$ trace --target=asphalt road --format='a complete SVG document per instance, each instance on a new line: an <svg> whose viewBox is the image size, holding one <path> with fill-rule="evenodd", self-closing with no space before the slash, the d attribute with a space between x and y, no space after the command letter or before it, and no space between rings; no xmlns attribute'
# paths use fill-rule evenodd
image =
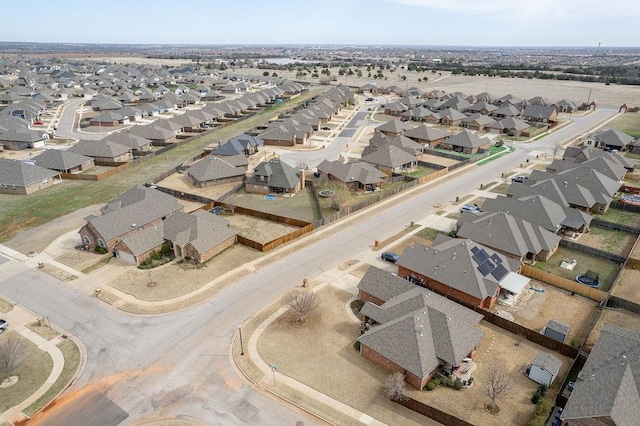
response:
<svg viewBox="0 0 640 426"><path fill-rule="evenodd" d="M88 404L85 398L71 398L60 403L37 424L52 425L76 425L91 417L93 424L107 425L118 424L126 412L126 424L158 417L191 416L210 424L271 424L294 425L299 419L310 425L310 419L254 390L238 377L228 357L230 339L240 323L269 301L280 296L305 278L309 279L370 248L374 240L383 240L402 230L413 220L418 220L435 212L434 204L450 202L457 195L463 195L480 184L495 181L505 172L539 152L552 153L556 142L566 142L613 115L616 111L600 109L585 117L574 118L576 122L539 141L516 145L516 152L443 180L440 184L417 190L412 197L397 203L391 208L374 208L375 214L367 214L343 224L340 231L267 266L227 288L210 300L192 308L165 316L145 317L131 316L112 309L94 299L78 293L39 271L24 269L0 282L0 292L6 295L78 336L88 349L87 365L75 389L82 395L95 390L96 403ZM346 132L364 116L358 115L346 128ZM16 268L15 260L0 266ZM321 161L318 157L307 161Z"/></svg>
<svg viewBox="0 0 640 426"><path fill-rule="evenodd" d="M368 113L366 107L362 107L346 125L328 146L321 150L305 152L296 152L283 154L279 157L288 164L296 168L299 164L304 164L311 168L315 168L325 159L332 161L337 160L340 155L344 150L345 145L350 142L351 138L366 119Z"/></svg>
<svg viewBox="0 0 640 426"><path fill-rule="evenodd" d="M105 135L80 132L77 131L77 128L74 128L74 123L76 115L76 111L79 106L87 102L85 99L77 99L69 102L64 108L55 132L56 136L62 138L78 139L97 140L103 139Z"/></svg>

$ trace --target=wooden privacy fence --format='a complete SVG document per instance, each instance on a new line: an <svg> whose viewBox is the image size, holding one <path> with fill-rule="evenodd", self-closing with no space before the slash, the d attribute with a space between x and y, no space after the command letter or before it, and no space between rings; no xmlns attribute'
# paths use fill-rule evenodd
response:
<svg viewBox="0 0 640 426"><path fill-rule="evenodd" d="M636 235L640 234L640 228L612 222L605 221L597 218L593 218L591 222L591 226L595 226L603 228L612 230L625 232L631 234Z"/></svg>
<svg viewBox="0 0 640 426"><path fill-rule="evenodd" d="M561 289L575 293L597 302L606 302L609 296L606 292L586 286L574 281L563 278L527 265L523 265L521 269L521 274L533 279L537 280Z"/></svg>
<svg viewBox="0 0 640 426"><path fill-rule="evenodd" d="M411 410L434 420L444 425L453 426L473 426L472 424L445 412L439 410L414 399L410 398L405 401L392 401Z"/></svg>
<svg viewBox="0 0 640 426"><path fill-rule="evenodd" d="M627 258L623 256L614 254L609 252L584 245L563 239L561 239L559 245L561 247L576 251L581 253L608 260L621 264L625 262Z"/></svg>
<svg viewBox="0 0 640 426"><path fill-rule="evenodd" d="M610 296L607 302L607 307L616 308L620 308L636 314L640 314L640 305L631 301L621 298L614 296Z"/></svg>
<svg viewBox="0 0 640 426"><path fill-rule="evenodd" d="M97 181L108 177L116 174L131 167L131 163L120 163L118 166L104 172L95 174L82 173L78 174L71 174L63 173L62 172L60 176L64 179L75 180L86 180Z"/></svg>
<svg viewBox="0 0 640 426"><path fill-rule="evenodd" d="M640 205L634 205L625 203L618 201L613 201L610 205L610 207L621 210L635 212L640 212Z"/></svg>

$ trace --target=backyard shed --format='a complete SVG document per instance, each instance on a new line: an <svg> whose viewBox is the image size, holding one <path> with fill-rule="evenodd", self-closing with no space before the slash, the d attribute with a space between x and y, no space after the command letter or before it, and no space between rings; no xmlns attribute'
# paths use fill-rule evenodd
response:
<svg viewBox="0 0 640 426"><path fill-rule="evenodd" d="M555 378L558 374L562 365L562 361L550 354L541 352L533 359L529 372L528 377L537 383L551 386Z"/></svg>
<svg viewBox="0 0 640 426"><path fill-rule="evenodd" d="M548 322L544 330L544 335L560 342L564 343L570 331L570 326L564 323L552 319L548 321Z"/></svg>

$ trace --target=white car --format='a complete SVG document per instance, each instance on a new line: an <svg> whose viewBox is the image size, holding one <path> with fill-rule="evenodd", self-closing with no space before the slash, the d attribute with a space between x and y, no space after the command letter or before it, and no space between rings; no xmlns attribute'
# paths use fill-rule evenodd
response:
<svg viewBox="0 0 640 426"><path fill-rule="evenodd" d="M8 326L8 322L6 320L0 319L0 333L2 333Z"/></svg>

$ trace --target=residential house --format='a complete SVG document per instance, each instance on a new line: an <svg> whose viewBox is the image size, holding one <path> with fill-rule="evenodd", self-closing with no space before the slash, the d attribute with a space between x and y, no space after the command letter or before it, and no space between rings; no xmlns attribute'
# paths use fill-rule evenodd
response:
<svg viewBox="0 0 640 426"><path fill-rule="evenodd" d="M430 248L417 244L407 247L397 262L399 276L454 300L459 300L471 306L477 306L488 309L492 308L498 298L502 285L512 289L519 288L529 279L519 275L520 262L516 260L498 253L482 245L467 239L454 239L443 236L438 236Z"/></svg>
<svg viewBox="0 0 640 426"><path fill-rule="evenodd" d="M152 142L151 140L135 135L127 131L120 131L107 135L104 140L122 145L127 147L131 149L134 155L143 155L147 153L151 152Z"/></svg>
<svg viewBox="0 0 640 426"><path fill-rule="evenodd" d="M487 101L481 100L463 110L465 112L472 114L478 113L483 115L488 116L498 109L495 105L493 105Z"/></svg>
<svg viewBox="0 0 640 426"><path fill-rule="evenodd" d="M498 120L509 117L520 117L522 113L522 109L512 104L507 104L493 111L490 115Z"/></svg>
<svg viewBox="0 0 640 426"><path fill-rule="evenodd" d="M452 135L450 131L439 129L433 128L423 124L412 129L405 131L402 135L426 146L437 146L448 137Z"/></svg>
<svg viewBox="0 0 640 426"><path fill-rule="evenodd" d="M487 128L491 133L503 133L508 134L512 136L520 136L521 133L530 128L529 124L517 118L511 117L507 117L494 122L488 125Z"/></svg>
<svg viewBox="0 0 640 426"><path fill-rule="evenodd" d="M0 145L4 147L7 150L20 150L36 148L41 148L45 146L45 141L49 140L49 135L41 131L33 130L26 128L17 128L4 131L0 129Z"/></svg>
<svg viewBox="0 0 640 426"><path fill-rule="evenodd" d="M562 158L566 160L573 159L576 163L581 163L593 159L603 157L608 159L620 165L625 168L627 172L632 173L634 172L638 162L617 153L608 152L588 146L586 147L566 147Z"/></svg>
<svg viewBox="0 0 640 426"><path fill-rule="evenodd" d="M96 165L111 165L114 163L122 163L130 161L133 159L132 149L127 146L105 140L80 140L69 149L70 152L94 158Z"/></svg>
<svg viewBox="0 0 640 426"><path fill-rule="evenodd" d="M106 111L90 119L90 125L98 127L115 127L119 125L129 124L130 120L128 116L124 115L117 111Z"/></svg>
<svg viewBox="0 0 640 426"><path fill-rule="evenodd" d="M630 426L637 424L640 417L640 387L637 379L640 375L640 332L628 330L609 324L603 324L600 329L598 337L582 369L579 373L566 405L560 417L564 424L580 426L605 425Z"/></svg>
<svg viewBox="0 0 640 426"><path fill-rule="evenodd" d="M461 123L461 126L476 131L482 131L489 126L495 123L495 119L486 115L479 113L476 113L464 118Z"/></svg>
<svg viewBox="0 0 640 426"><path fill-rule="evenodd" d="M412 126L397 119L387 122L375 128L375 131L383 134L390 137L395 137L412 128Z"/></svg>
<svg viewBox="0 0 640 426"><path fill-rule="evenodd" d="M447 108L439 112L441 124L449 126L461 126L463 121L467 116L459 111L451 108Z"/></svg>
<svg viewBox="0 0 640 426"><path fill-rule="evenodd" d="M564 113L572 113L578 111L578 106L572 101L567 99L563 99L551 105L551 106L555 107L558 112L559 113L563 112Z"/></svg>
<svg viewBox="0 0 640 426"><path fill-rule="evenodd" d="M116 244L127 236L149 227L157 226L163 220L177 212L182 211L182 207L175 198L156 189L138 185L112 200L106 205L101 208L101 216L90 215L85 219L86 223L79 231L83 245L92 250L97 247L101 247L112 253Z"/></svg>
<svg viewBox="0 0 640 426"><path fill-rule="evenodd" d="M222 156L244 155L247 156L252 155L258 152L260 148L264 146L263 140L256 136L252 136L247 134L241 134L229 140L222 145L218 144L216 148L211 147L211 153L215 155Z"/></svg>
<svg viewBox="0 0 640 426"><path fill-rule="evenodd" d="M477 327L483 316L437 294L416 286L388 272L371 267L357 286L362 294L371 291L371 287L387 287L381 291L391 297L380 300L380 304L367 300L361 311L363 315L363 322L369 329L359 337L361 355L390 371L404 373L407 382L416 388L421 389L440 371L450 372L467 358L472 357L484 334Z"/></svg>
<svg viewBox="0 0 640 426"><path fill-rule="evenodd" d="M197 210L192 213L176 212L153 226L139 229L135 232L130 233L117 243L114 248L117 256L127 262L138 265L150 257L156 252L160 252L164 244L169 244L176 258L186 258L193 259L197 264L205 262L231 246L236 242L236 231L232 228L227 220L219 216L203 210Z"/></svg>
<svg viewBox="0 0 640 426"><path fill-rule="evenodd" d="M522 114L523 120L528 121L532 123L543 123L553 127L557 123L558 119L558 115L557 109L551 106L537 105L528 105L524 110Z"/></svg>
<svg viewBox="0 0 640 426"><path fill-rule="evenodd" d="M318 165L317 169L320 176L326 178L331 181L337 181L343 183L352 191L374 191L382 187L386 184L388 177L386 174L370 164L363 162L357 162L343 163L339 161L332 161L324 160Z"/></svg>
<svg viewBox="0 0 640 426"><path fill-rule="evenodd" d="M137 125L132 127L129 131L129 133L143 138L151 141L153 145L160 145L160 146L169 144L176 136L175 132L163 127L158 126L154 123L151 124L142 126L143 125Z"/></svg>
<svg viewBox="0 0 640 426"><path fill-rule="evenodd" d="M95 162L93 158L78 154L71 151L65 150L50 149L37 156L32 159L33 163L37 166L56 171L60 173L71 174L80 173L94 166Z"/></svg>
<svg viewBox="0 0 640 426"><path fill-rule="evenodd" d="M291 196L304 187L304 171L300 171L300 176L298 176L298 171L276 157L266 162L262 162L256 167L252 176L246 180L245 187L247 193L272 194L279 194Z"/></svg>
<svg viewBox="0 0 640 426"><path fill-rule="evenodd" d="M532 181L527 184L514 184L510 185L507 191L507 197L518 199L534 196L538 196L542 197L540 209L540 213L550 218L563 216L556 209L562 209L565 218L560 221L560 228L572 232L586 232L589 228L592 218L592 216L586 212L584 207L570 204L570 203L563 193L568 192L566 188L562 189L556 181L551 179L537 181ZM543 228L553 232L557 232L550 228L556 224L555 219L544 220L538 217L539 223ZM504 208L515 208L514 215L522 214L529 215L524 210L518 209L515 205L507 204ZM581 191L585 195L581 200L591 199L594 204L595 202L592 197L589 197L587 191ZM487 210L491 208L491 203L485 204L482 209ZM546 199L554 203L555 204L547 204ZM576 199L579 203L580 198Z"/></svg>
<svg viewBox="0 0 640 426"><path fill-rule="evenodd" d="M24 162L0 158L0 193L7 194L11 194L26 195L55 185L55 178L61 174L57 171L54 171L35 165Z"/></svg>
<svg viewBox="0 0 640 426"><path fill-rule="evenodd" d="M487 138L481 138L476 135L466 130L465 131L449 137L440 143L439 148L451 150L455 152L460 152L466 154L475 154L482 150L489 150L491 141Z"/></svg>
<svg viewBox="0 0 640 426"><path fill-rule="evenodd" d="M415 156L422 154L424 149L423 145L401 134L394 137L389 137L382 133L376 133L369 139L369 146L364 149L361 155L364 156L377 149L386 146L395 146Z"/></svg>
<svg viewBox="0 0 640 426"><path fill-rule="evenodd" d="M610 178L596 170L588 167L577 167L555 173L549 173L538 170L534 170L529 177L530 180L537 181L551 179L555 180L558 186L563 193L569 204L583 209L588 212L603 214L607 211L611 202L619 190L621 186L620 182Z"/></svg>
<svg viewBox="0 0 640 426"><path fill-rule="evenodd" d="M386 174L391 175L394 173L400 173L407 172L414 168L418 163L418 159L413 155L398 147L393 145L389 145L378 148L363 156L362 156L361 160L371 164Z"/></svg>
<svg viewBox="0 0 640 426"><path fill-rule="evenodd" d="M192 164L187 170L188 176L195 185L199 187L204 187L219 184L233 182L243 182L248 165L247 157L242 153L241 155L221 157L210 155Z"/></svg>
<svg viewBox="0 0 640 426"><path fill-rule="evenodd" d="M609 129L596 132L590 135L584 142L586 146L592 146L596 148L600 148L611 151L612 150L625 151L635 140L633 137L623 132L613 129Z"/></svg>

